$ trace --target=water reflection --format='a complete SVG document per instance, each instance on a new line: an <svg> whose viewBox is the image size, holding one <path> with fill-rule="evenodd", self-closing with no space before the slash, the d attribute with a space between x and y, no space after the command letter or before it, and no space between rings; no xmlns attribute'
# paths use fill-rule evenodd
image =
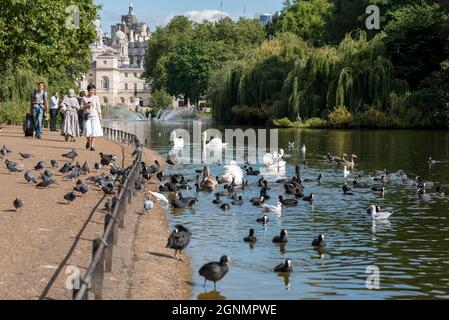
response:
<svg viewBox="0 0 449 320"><path fill-rule="evenodd" d="M199 294L197 297L198 300L224 300L227 298L219 293L221 292L215 291L210 291L208 292L204 292Z"/></svg>
<svg viewBox="0 0 449 320"><path fill-rule="evenodd" d="M283 278L285 289L290 290L292 289L290 282L290 273L288 272L281 272L276 274L278 275L276 276Z"/></svg>

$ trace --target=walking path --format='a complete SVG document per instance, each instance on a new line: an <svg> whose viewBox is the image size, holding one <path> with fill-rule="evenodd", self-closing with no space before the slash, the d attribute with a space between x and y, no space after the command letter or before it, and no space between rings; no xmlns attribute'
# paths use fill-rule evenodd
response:
<svg viewBox="0 0 449 320"><path fill-rule="evenodd" d="M104 226L103 204L106 199L102 191L95 186L90 186L90 190L85 196L79 197L69 206L64 199L65 193L73 191L74 181L64 181L61 174L55 169L51 169L58 184L46 189L36 189L35 185L26 183L23 173L9 173L2 159L0 168L0 299L72 299L72 291L66 288L67 279L73 272L70 266L77 266L83 276L90 261L92 248L92 240L102 234ZM183 263L174 259L172 251L165 248L166 240L169 233L165 211L158 205L148 214L142 216L144 190L136 193L127 215L124 229L119 231L119 245L114 248L113 273L105 274L104 299L191 299L191 271L188 257ZM82 164L87 161L92 171L90 175L98 175L93 169L94 163L100 160L99 152L118 155L117 164L127 166L132 163L131 153L133 148L119 144L106 139L98 139L95 152L84 150L85 139L79 137L75 143L66 142L58 133L44 132L42 140L24 138L21 128L6 126L0 133L0 147L5 145L14 151L5 158L21 163L19 152L26 152L35 156L24 161L24 171L30 168L37 179L41 175L39 171L33 170L34 166L39 160L44 160L49 167L51 159L56 159L61 167L67 160L60 156L74 148L79 154L76 160ZM144 158L147 163L151 163L159 156L146 148ZM24 201L24 207L15 213L13 202L17 195ZM146 189L155 189L157 184L147 184Z"/></svg>

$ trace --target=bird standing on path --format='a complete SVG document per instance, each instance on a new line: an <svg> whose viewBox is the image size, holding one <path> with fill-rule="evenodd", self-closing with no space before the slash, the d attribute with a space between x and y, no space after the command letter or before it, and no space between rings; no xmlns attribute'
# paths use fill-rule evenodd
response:
<svg viewBox="0 0 449 320"><path fill-rule="evenodd" d="M78 153L74 150L76 149L71 149L73 150L67 153L62 155L63 157L71 159L72 162L78 155Z"/></svg>
<svg viewBox="0 0 449 320"><path fill-rule="evenodd" d="M34 182L32 183L37 183L37 182L33 175L31 170L27 170L24 175L25 178L28 183Z"/></svg>
<svg viewBox="0 0 449 320"><path fill-rule="evenodd" d="M76 195L74 192L69 192L71 193L67 193L64 197L64 199L68 202L69 206L73 201L75 201L77 196Z"/></svg>
<svg viewBox="0 0 449 320"><path fill-rule="evenodd" d="M178 250L180 254L182 254L182 250L184 250L188 245L190 241L191 237L192 234L190 230L182 225L178 224L179 225L175 225L175 227L173 231L169 237L167 243L166 248L174 249L175 251L175 258L181 260L183 259L176 253L178 253Z"/></svg>
<svg viewBox="0 0 449 320"><path fill-rule="evenodd" d="M14 200L13 204L15 208L15 209L17 213L19 209L23 207L24 203L23 205L23 201L24 200L20 199L17 195L15 200Z"/></svg>

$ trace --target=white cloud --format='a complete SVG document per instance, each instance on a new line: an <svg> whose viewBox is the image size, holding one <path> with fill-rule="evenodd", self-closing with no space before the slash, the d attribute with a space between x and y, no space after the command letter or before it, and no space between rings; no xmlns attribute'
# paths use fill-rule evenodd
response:
<svg viewBox="0 0 449 320"><path fill-rule="evenodd" d="M222 11L216 10L211 10L205 9L207 10L203 10L199 11L195 10L189 11L183 14L183 15L196 22L200 23L204 21L204 20L213 21L217 21L223 18L231 16L227 13Z"/></svg>

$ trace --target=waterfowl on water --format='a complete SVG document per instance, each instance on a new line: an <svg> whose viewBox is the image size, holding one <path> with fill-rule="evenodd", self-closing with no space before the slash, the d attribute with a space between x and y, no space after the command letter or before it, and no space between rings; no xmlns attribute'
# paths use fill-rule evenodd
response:
<svg viewBox="0 0 449 320"><path fill-rule="evenodd" d="M181 192L177 192L177 195L179 200L185 202L183 203L188 203L188 204L192 202L190 201L194 201L196 203L198 202L198 198L194 197L183 197L182 193Z"/></svg>
<svg viewBox="0 0 449 320"><path fill-rule="evenodd" d="M380 207L374 205L370 205L368 209L368 213L371 214L372 219L375 220L384 220L389 218L392 214L391 212L382 212L380 211Z"/></svg>
<svg viewBox="0 0 449 320"><path fill-rule="evenodd" d="M230 209L231 207L231 205L227 203L223 203L222 205L221 203L220 209L225 210L225 211Z"/></svg>
<svg viewBox="0 0 449 320"><path fill-rule="evenodd" d="M219 262L210 262L202 266L199 271L200 276L203 276L205 279L204 284L204 288L205 286L207 281L211 281L214 282L214 290L216 290L216 282L220 281L228 272L229 270L228 264L231 260L228 256L224 255L225 256L222 256Z"/></svg>
<svg viewBox="0 0 449 320"><path fill-rule="evenodd" d="M343 188L343 194L346 195L354 195L351 191L350 193L351 189L346 185L343 185L342 190Z"/></svg>
<svg viewBox="0 0 449 320"><path fill-rule="evenodd" d="M206 149L221 149L227 147L228 143L223 143L221 139L217 137L213 137L208 143L206 143L207 139L207 133L206 131L202 133L203 147Z"/></svg>
<svg viewBox="0 0 449 320"><path fill-rule="evenodd" d="M315 179L305 179L304 182L316 182L320 183L323 176L324 175L320 173L318 177Z"/></svg>
<svg viewBox="0 0 449 320"><path fill-rule="evenodd" d="M280 235L274 237L272 240L273 243L287 243L288 241L287 237L288 233L287 230L283 229L282 231L281 229Z"/></svg>
<svg viewBox="0 0 449 320"><path fill-rule="evenodd" d="M276 206L267 204L261 204L260 207L266 211L268 211L276 213L281 213L282 209L282 203L280 202L278 202Z"/></svg>
<svg viewBox="0 0 449 320"><path fill-rule="evenodd" d="M309 202L313 203L315 201L315 197L314 193L311 193L309 196L303 197L303 201Z"/></svg>
<svg viewBox="0 0 449 320"><path fill-rule="evenodd" d="M200 182L200 187L206 190L214 190L218 185L216 178L210 175L210 171L208 167L207 166L203 169L202 173L203 177L201 183Z"/></svg>
<svg viewBox="0 0 449 320"><path fill-rule="evenodd" d="M344 166L343 175L345 178L351 173L349 172L351 171L347 170L347 166Z"/></svg>
<svg viewBox="0 0 449 320"><path fill-rule="evenodd" d="M188 206L191 207L197 202L194 200L192 200L188 203L185 202L177 199L175 199L170 202L173 207L177 209L188 207Z"/></svg>
<svg viewBox="0 0 449 320"><path fill-rule="evenodd" d="M274 272L292 272L293 270L292 265L292 261L290 259L286 259L285 262L278 265L274 267Z"/></svg>
<svg viewBox="0 0 449 320"><path fill-rule="evenodd" d="M244 204L244 202L242 196L239 196L237 200L234 200L230 203L233 205L237 205L239 206Z"/></svg>
<svg viewBox="0 0 449 320"><path fill-rule="evenodd" d="M261 223L263 223L265 226L269 221L269 219L267 215L263 215L263 216L256 219L256 222Z"/></svg>
<svg viewBox="0 0 449 320"><path fill-rule="evenodd" d="M176 133L174 130L171 134L171 142L174 146L176 148L184 148L184 139L181 137L176 137Z"/></svg>
<svg viewBox="0 0 449 320"><path fill-rule="evenodd" d="M369 188L369 185L365 183L361 182L359 182L356 180L354 180L353 183L353 187L356 188Z"/></svg>
<svg viewBox="0 0 449 320"><path fill-rule="evenodd" d="M254 169L252 167L248 167L250 168L246 169L246 174L250 176L256 176L260 174L260 171L256 170L252 170Z"/></svg>
<svg viewBox="0 0 449 320"><path fill-rule="evenodd" d="M250 229L249 231L249 235L242 240L245 242L251 242L253 243L257 241L257 239L254 235L254 229Z"/></svg>
<svg viewBox="0 0 449 320"><path fill-rule="evenodd" d="M325 247L326 245L324 238L325 238L323 234L320 234L317 238L312 241L312 246L315 247Z"/></svg>
<svg viewBox="0 0 449 320"><path fill-rule="evenodd" d="M296 206L298 205L298 201L295 199L284 199L282 195L279 196L279 201L282 205L289 206Z"/></svg>
<svg viewBox="0 0 449 320"><path fill-rule="evenodd" d="M220 194L216 193L215 195L216 197L212 202L212 203L217 204L221 204L222 202L220 199Z"/></svg>
<svg viewBox="0 0 449 320"><path fill-rule="evenodd" d="M224 169L225 171L221 178L222 182L228 184L232 183L235 185L241 185L243 182L243 172L239 165L236 164L238 163L234 160L230 162L230 164L225 166Z"/></svg>
<svg viewBox="0 0 449 320"><path fill-rule="evenodd" d="M303 153L305 153L307 149L306 148L305 144L304 144L298 149Z"/></svg>

